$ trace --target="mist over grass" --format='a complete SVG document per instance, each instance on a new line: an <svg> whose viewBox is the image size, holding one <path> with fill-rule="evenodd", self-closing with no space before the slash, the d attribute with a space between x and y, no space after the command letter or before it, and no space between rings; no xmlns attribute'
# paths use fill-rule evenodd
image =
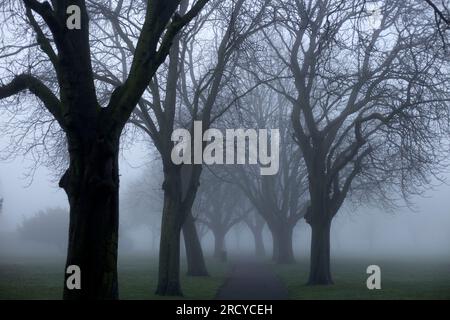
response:
<svg viewBox="0 0 450 320"><path fill-rule="evenodd" d="M450 259L436 256L423 259L387 256L373 257L362 256L356 257L341 256L332 258L332 267L335 284L331 286L322 286L314 287L306 286L309 264L305 257L297 257L297 263L289 265L278 265L270 262L270 266L287 287L290 299L450 299ZM62 294L63 268L65 259L63 256L32 256L24 257L2 255L0 259L0 299L60 299ZM162 299L154 294L157 277L157 256L149 255L131 255L119 254L120 299ZM211 277L185 277L185 260L182 265L182 281L185 299L213 299L229 273L234 261L242 260L242 255L232 255L227 263L221 263L210 258L206 260ZM382 274L382 290L368 290L366 286L367 266L375 263L380 266Z"/></svg>

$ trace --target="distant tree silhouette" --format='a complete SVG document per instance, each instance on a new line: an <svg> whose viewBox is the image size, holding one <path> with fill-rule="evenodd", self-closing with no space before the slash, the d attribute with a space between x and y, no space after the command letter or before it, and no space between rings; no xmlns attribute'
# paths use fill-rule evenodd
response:
<svg viewBox="0 0 450 320"><path fill-rule="evenodd" d="M67 248L67 236L69 225L69 212L67 209L59 208L48 208L48 209L40 211L31 217L25 218L17 229L17 231L21 239L43 244L57 248L62 254Z"/></svg>
<svg viewBox="0 0 450 320"><path fill-rule="evenodd" d="M243 221L247 215L250 207L242 193L236 186L222 181L210 173L206 173L203 177L197 201L201 203L197 208L196 220L200 223L206 225L213 234L215 242L214 249L214 258L223 260L226 249L225 239L228 232L237 224Z"/></svg>

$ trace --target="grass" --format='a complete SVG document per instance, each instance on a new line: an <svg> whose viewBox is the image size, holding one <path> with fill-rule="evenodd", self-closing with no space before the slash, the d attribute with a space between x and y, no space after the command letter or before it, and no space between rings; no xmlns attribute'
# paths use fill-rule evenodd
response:
<svg viewBox="0 0 450 320"><path fill-rule="evenodd" d="M304 299L308 300L327 299L339 300L344 299L381 299L385 300L398 299L450 299L450 261L427 260L417 261L409 259L402 260L398 259L369 260L361 259L335 259L332 263L332 274L335 285L329 286L306 286L309 268L308 261L302 261L293 265L273 265L274 270L287 286L290 299ZM375 264L381 267L381 290L367 290L366 281L369 275L365 271L370 264Z"/></svg>
<svg viewBox="0 0 450 320"><path fill-rule="evenodd" d="M119 282L121 295L121 299L168 299L154 294L157 283L157 264L148 260L134 260L128 259L119 265ZM210 277L189 277L185 275L185 267L182 268L181 284L184 296L184 299L197 299L206 300L213 299L217 292L218 288L222 285L225 280L227 269L227 265L218 262L214 260L206 260L207 266Z"/></svg>
<svg viewBox="0 0 450 320"><path fill-rule="evenodd" d="M26 258L12 260L2 257L0 261L0 299L31 299L48 300L61 299L62 295L64 261L62 259ZM148 299L169 299L154 294L157 282L157 263L156 259L137 257L126 257L119 262L119 290L121 299L143 300ZM207 264L210 277L189 277L185 276L184 266L182 270L181 283L184 295L183 299L199 299L206 300L214 298L218 289L224 283L227 265L208 260Z"/></svg>
<svg viewBox="0 0 450 320"><path fill-rule="evenodd" d="M421 261L395 258L382 260L339 258L332 261L332 272L335 285L310 287L305 285L308 274L308 259L303 259L293 265L278 265L272 264L273 269L286 285L291 299L450 299L450 261L444 261L425 259ZM15 259L0 257L0 299L60 299L62 294L64 259L29 258ZM121 257L119 267L120 299L162 299L163 297L154 295L157 278L157 264L155 258L132 257ZM201 299L208 300L214 298L218 289L224 282L228 268L227 264L222 264L212 260L207 260L207 264L211 277L187 277L183 268L181 281L184 295L184 299ZM367 275L366 271L367 265L376 264L381 266L382 290L368 290L366 286Z"/></svg>

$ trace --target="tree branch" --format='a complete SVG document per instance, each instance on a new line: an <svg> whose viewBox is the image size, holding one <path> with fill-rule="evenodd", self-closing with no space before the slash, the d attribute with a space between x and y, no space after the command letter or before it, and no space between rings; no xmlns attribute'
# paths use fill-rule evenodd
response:
<svg viewBox="0 0 450 320"><path fill-rule="evenodd" d="M438 7L430 0L425 0L425 2L426 2L432 7L434 11L440 18L441 19L449 26L450 26L450 21Z"/></svg>
<svg viewBox="0 0 450 320"><path fill-rule="evenodd" d="M120 125L124 125L146 89L160 64L162 64L169 53L171 45L178 32L196 16L209 0L198 0L192 8L185 15L181 17L174 13L181 1L179 0L156 0L149 3L144 24L136 48L129 76L122 87L118 87L113 95L110 103L115 121ZM162 36L162 41L158 50L157 47ZM173 20L169 25L169 21L174 14Z"/></svg>
<svg viewBox="0 0 450 320"><path fill-rule="evenodd" d="M0 100L10 97L19 93L24 90L28 90L41 100L47 109L55 118L63 129L65 124L62 112L62 106L58 98L54 94L43 82L31 75L25 74L16 76L9 84L0 87Z"/></svg>
<svg viewBox="0 0 450 320"><path fill-rule="evenodd" d="M54 14L54 12L49 2L46 1L42 3L36 0L23 0L25 7L32 10L41 16L48 26L55 37L59 34L61 29L59 22Z"/></svg>

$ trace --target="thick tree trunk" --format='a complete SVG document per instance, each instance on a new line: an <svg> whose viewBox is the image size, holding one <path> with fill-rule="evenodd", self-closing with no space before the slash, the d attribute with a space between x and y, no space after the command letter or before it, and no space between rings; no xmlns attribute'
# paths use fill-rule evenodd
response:
<svg viewBox="0 0 450 320"><path fill-rule="evenodd" d="M320 169L320 174L310 175L315 178L310 178L310 184L311 206L309 211L305 216L305 220L311 227L312 232L311 239L310 262L310 271L308 285L328 285L333 284L330 268L330 238L331 224L334 214L330 211L332 206L328 198L326 185L324 185L325 178L322 173L325 169ZM321 163L319 160L317 163Z"/></svg>
<svg viewBox="0 0 450 320"><path fill-rule="evenodd" d="M225 233L220 231L215 231L214 234L215 243L214 248L214 258L221 260L224 260L225 246Z"/></svg>
<svg viewBox="0 0 450 320"><path fill-rule="evenodd" d="M291 227L285 226L287 227L271 228L273 239L273 261L279 264L290 264L295 262L293 251L292 240L292 236L293 230Z"/></svg>
<svg viewBox="0 0 450 320"><path fill-rule="evenodd" d="M182 216L180 210L180 199L181 195L179 191L179 181L175 172L166 176L163 186L164 194L164 204L162 216L159 261L159 274L156 294L168 296L182 296L180 281L180 235L182 223Z"/></svg>
<svg viewBox="0 0 450 320"><path fill-rule="evenodd" d="M117 265L118 232L119 210L119 179L118 162L119 138L113 141L103 138L93 138L91 142L83 144L79 143L76 148L70 145L70 165L60 182L60 186L65 189L68 196L70 207L70 219L68 249L66 267L73 265L78 266L81 272L81 289L68 289L65 281L63 298L72 300L87 299L118 299ZM66 274L66 280L72 274Z"/></svg>
<svg viewBox="0 0 450 320"><path fill-rule="evenodd" d="M330 239L331 219L322 221L321 223L318 222L311 224L312 231L311 246L310 269L310 274L309 276L308 285L328 285L333 284L330 268Z"/></svg>
<svg viewBox="0 0 450 320"><path fill-rule="evenodd" d="M265 257L265 248L263 238L263 229L255 229L253 232L255 243L255 255L258 257Z"/></svg>
<svg viewBox="0 0 450 320"><path fill-rule="evenodd" d="M194 219L190 212L187 216L183 225L183 233L185 245L187 262L187 276L208 276L208 274L201 245L195 225Z"/></svg>

